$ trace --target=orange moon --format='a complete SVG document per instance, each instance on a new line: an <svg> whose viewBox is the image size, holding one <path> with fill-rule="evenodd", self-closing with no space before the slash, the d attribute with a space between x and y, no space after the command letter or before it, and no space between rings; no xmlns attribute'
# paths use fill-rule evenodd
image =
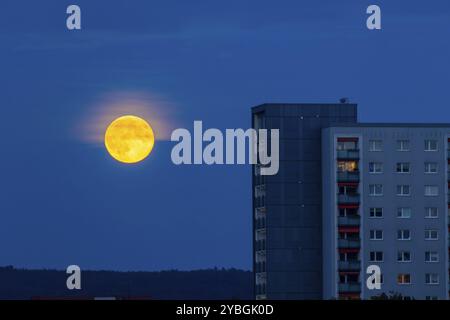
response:
<svg viewBox="0 0 450 320"><path fill-rule="evenodd" d="M126 115L118 118L113 121L106 130L104 140L106 148L110 155L119 162L126 163L136 163L145 159L151 152L154 146L155 140L153 129L147 121L139 117L131 115Z"/></svg>

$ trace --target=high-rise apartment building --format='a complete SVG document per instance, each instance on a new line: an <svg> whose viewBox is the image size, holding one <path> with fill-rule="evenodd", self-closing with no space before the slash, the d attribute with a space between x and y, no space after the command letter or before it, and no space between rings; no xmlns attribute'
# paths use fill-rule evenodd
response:
<svg viewBox="0 0 450 320"><path fill-rule="evenodd" d="M257 299L322 299L322 243L321 150L321 129L341 122L351 124L356 122L356 104L266 104L252 108L253 128L280 129L280 164L278 174L273 176L259 176L259 167L255 165L253 179L254 251L255 291Z"/></svg>
<svg viewBox="0 0 450 320"><path fill-rule="evenodd" d="M323 278L324 298L345 298L368 299L381 293L395 292L405 297L417 299L448 299L448 283L448 194L449 178L448 173L450 125L426 124L362 124L342 125L324 129L322 134L323 202ZM366 284L366 270L369 265L379 266L382 274L381 290L369 290Z"/></svg>
<svg viewBox="0 0 450 320"><path fill-rule="evenodd" d="M447 299L449 291L449 262L448 219L450 177L448 173L449 154L450 125L426 124L372 124L356 123L356 104L295 104L291 105L269 104L256 107L252 110L254 128L280 129L280 170L276 176L262 176L258 174L259 167L254 165L253 184L254 250L255 294L257 299L369 299L382 293L395 292L414 299ZM382 274L381 290L368 290L366 269L371 265L379 266Z"/></svg>

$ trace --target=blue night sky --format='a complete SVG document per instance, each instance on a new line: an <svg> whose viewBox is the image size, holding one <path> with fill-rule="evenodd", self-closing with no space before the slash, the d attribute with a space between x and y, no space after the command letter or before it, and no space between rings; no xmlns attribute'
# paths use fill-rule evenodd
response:
<svg viewBox="0 0 450 320"><path fill-rule="evenodd" d="M450 122L450 2L446 0L422 1L326 1L322 0L258 1L229 0L225 1L125 1L1 0L0 8L0 264L31 268L64 268L70 264L78 264L81 268L127 270L191 269L213 267L251 268L251 172L249 166L174 166L170 160L171 142L159 141L150 157L138 165L124 166L111 158L101 144L86 141L76 128L96 120L96 105L105 95L128 92L161 97L172 109L169 121L190 129L194 120L203 120L205 127L228 128L246 128L250 126L250 107L265 102L336 102L344 95L359 104L360 121L433 122ZM366 9L369 4L379 4L382 10L382 31L369 31L366 27ZM82 31L66 30L66 7L74 3L82 8Z"/></svg>

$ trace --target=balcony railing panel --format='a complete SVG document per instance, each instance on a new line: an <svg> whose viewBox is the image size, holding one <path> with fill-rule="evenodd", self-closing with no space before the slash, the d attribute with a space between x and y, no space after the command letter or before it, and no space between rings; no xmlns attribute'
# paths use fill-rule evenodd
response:
<svg viewBox="0 0 450 320"><path fill-rule="evenodd" d="M359 226L360 224L360 218L359 214L354 216L338 217L338 223L339 225L350 226Z"/></svg>
<svg viewBox="0 0 450 320"><path fill-rule="evenodd" d="M359 182L360 178L360 175L359 171L338 171L337 174L337 180L340 182Z"/></svg>
<svg viewBox="0 0 450 320"><path fill-rule="evenodd" d="M339 261L339 270L360 271L359 270L361 269L361 265L359 260L354 260L356 261Z"/></svg>
<svg viewBox="0 0 450 320"><path fill-rule="evenodd" d="M356 150L337 150L337 159L346 160L355 160L359 159L359 150L355 149Z"/></svg>
<svg viewBox="0 0 450 320"><path fill-rule="evenodd" d="M360 202L360 195L358 194L338 194L338 203L345 204L356 204Z"/></svg>
<svg viewBox="0 0 450 320"><path fill-rule="evenodd" d="M342 292L349 292L356 293L361 292L361 284L359 283L339 283L339 291Z"/></svg>
<svg viewBox="0 0 450 320"><path fill-rule="evenodd" d="M338 246L341 248L360 248L360 240L354 239L338 239Z"/></svg>

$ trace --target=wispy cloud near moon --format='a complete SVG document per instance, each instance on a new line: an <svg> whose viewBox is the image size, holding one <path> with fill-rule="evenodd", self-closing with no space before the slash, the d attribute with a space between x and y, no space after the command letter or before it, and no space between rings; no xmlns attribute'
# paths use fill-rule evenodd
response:
<svg viewBox="0 0 450 320"><path fill-rule="evenodd" d="M128 115L133 115L141 117L148 121L154 130L156 140L169 140L171 133L177 126L176 110L175 105L164 98L160 96L146 92L134 92L126 91L124 92L114 92L102 95L99 99L92 104L79 119L74 127L74 134L77 139L87 143L98 144L103 144L105 131L109 124L115 119L121 116Z"/></svg>

